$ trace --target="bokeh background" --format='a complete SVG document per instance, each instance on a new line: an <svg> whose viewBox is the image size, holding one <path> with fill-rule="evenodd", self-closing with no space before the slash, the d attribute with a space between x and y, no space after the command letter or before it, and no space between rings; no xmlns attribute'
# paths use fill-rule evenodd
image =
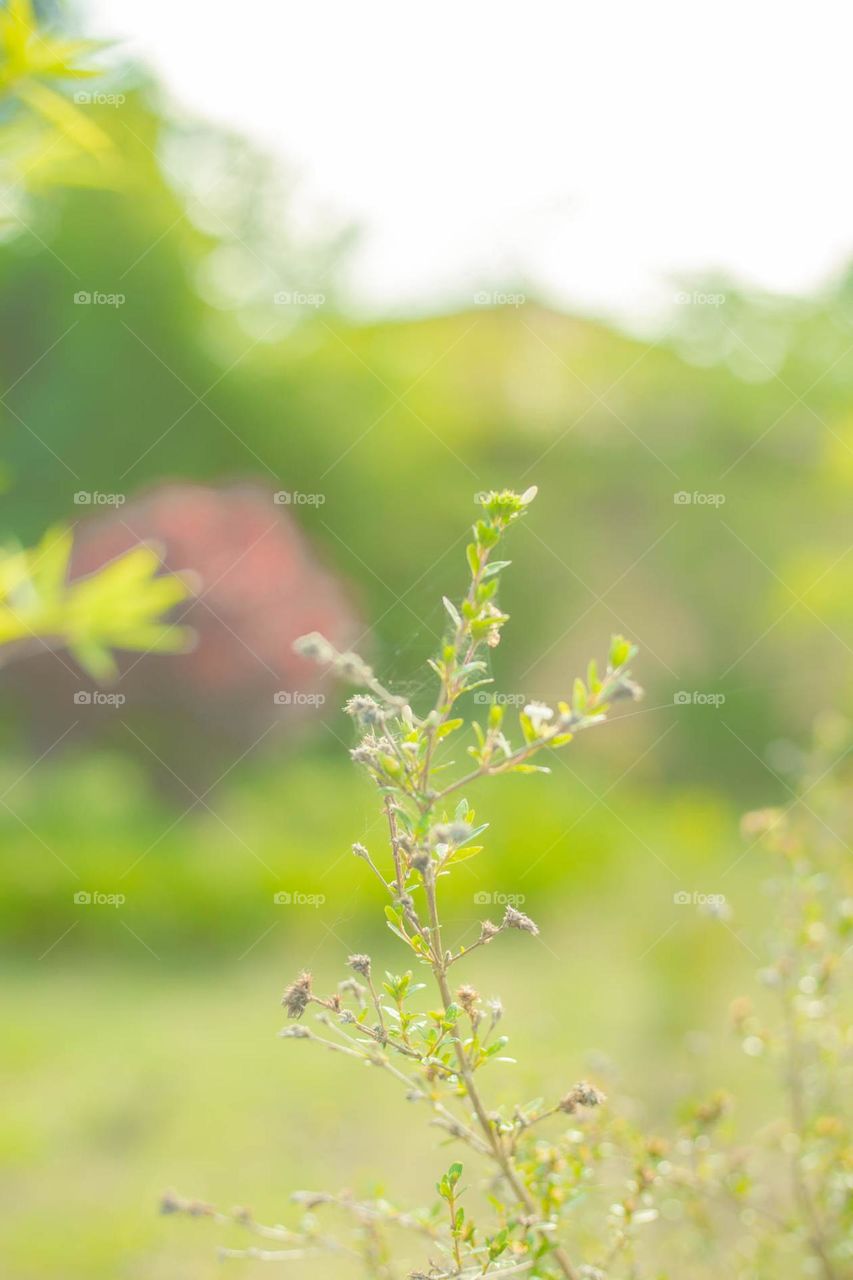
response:
<svg viewBox="0 0 853 1280"><path fill-rule="evenodd" d="M65 655L34 653L0 671L0 836L8 1114L1 1135L8 1276L103 1280L213 1275L215 1238L209 1226L158 1218L157 1197L167 1185L222 1205L249 1201L263 1220L283 1221L292 1187L378 1188L421 1198L443 1159L429 1130L412 1140L406 1103L366 1078L357 1099L345 1065L278 1041L280 987L304 964L332 984L353 949L396 965L375 892L348 851L353 840L383 848L374 795L349 763L343 691L292 657L292 638L313 628L360 649L420 707L445 616L440 596L459 591L475 491L537 483L541 494L514 540L504 602L513 619L494 658L495 687L511 699L556 701L617 630L637 640L646 699L557 759L552 777L503 779L469 796L494 826L486 856L464 866L449 900L450 929L462 940L510 894L542 925L542 939L513 938L471 968L483 991L503 996L521 1063L493 1081L495 1093L546 1094L590 1073L651 1123L663 1125L676 1096L722 1082L758 1107L763 1082L726 1036L727 1005L753 982L761 960L767 866L737 835L742 810L787 800L815 718L843 712L848 702L853 581L849 520L853 457L853 280L841 256L824 284L795 295L761 291L707 265L667 282L669 305L638 327L556 305L546 288L514 275L481 279L460 303L378 313L359 306L346 275L359 230L345 214L306 226L295 179L249 138L181 111L151 69L116 52L85 111L112 143L108 177L67 170L38 185L4 174L0 235L3 538L30 544L57 521L75 526L75 573L85 573L143 538L162 545L168 566L198 574L199 595L182 611L199 642L183 657L124 655L116 684L100 689ZM120 905L76 901L78 894L121 895Z"/></svg>

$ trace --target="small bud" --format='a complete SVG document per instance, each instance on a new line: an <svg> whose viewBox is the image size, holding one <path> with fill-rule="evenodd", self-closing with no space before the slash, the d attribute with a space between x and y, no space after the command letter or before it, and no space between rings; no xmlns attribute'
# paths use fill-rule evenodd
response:
<svg viewBox="0 0 853 1280"><path fill-rule="evenodd" d="M369 860L369 853L366 847L358 841L352 844L352 851L355 856L365 860Z"/></svg>

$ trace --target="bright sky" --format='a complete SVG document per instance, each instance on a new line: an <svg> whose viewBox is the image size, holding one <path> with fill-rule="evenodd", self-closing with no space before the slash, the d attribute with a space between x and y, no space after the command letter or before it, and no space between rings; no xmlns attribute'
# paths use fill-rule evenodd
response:
<svg viewBox="0 0 853 1280"><path fill-rule="evenodd" d="M525 280L554 302L640 321L672 304L678 274L722 268L748 283L779 291L807 291L831 277L853 253L853 181L850 170L850 48L853 14L837 0L785 5L778 0L721 0L696 6L677 0L592 4L575 0L362 0L89 0L92 33L120 37L125 51L148 61L162 77L180 108L243 131L297 166L312 197L364 229L350 280L358 302L374 312L470 305L474 292Z"/></svg>

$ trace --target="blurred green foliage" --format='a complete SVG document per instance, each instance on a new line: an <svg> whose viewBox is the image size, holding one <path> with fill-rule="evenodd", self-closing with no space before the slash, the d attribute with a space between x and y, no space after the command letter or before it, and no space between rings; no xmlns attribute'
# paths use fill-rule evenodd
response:
<svg viewBox="0 0 853 1280"><path fill-rule="evenodd" d="M689 282L725 303L676 305L667 331L641 337L528 300L521 308L470 307L456 314L365 323L345 310L339 271L350 233L331 223L297 231L286 178L242 139L175 119L143 72L114 76L101 95L70 103L68 69L89 47L20 38L24 3L1 9L3 126L12 142L0 176L0 420L2 424L2 541L31 547L49 527L79 519L78 490L133 495L174 476L211 483L246 476L325 499L297 508L303 527L360 595L377 667L417 699L424 662L446 622L440 597L464 580L464 534L473 489L538 483L537 528L520 530L503 604L530 620L494 658L498 689L552 701L614 629L638 638L647 703L558 764L556 780L509 779L496 786L487 874L460 884L449 912L461 939L488 910L475 895L524 894L552 947L524 965L510 952L494 981L542 1049L528 1087L558 1087L585 1067L577 1045L596 1045L624 1059L662 1105L675 1091L672 1049L699 1020L718 1032L732 980L755 965L737 924L673 916L673 890L725 892L737 911L761 921L754 859L740 857L733 834L738 806L786 798L786 772L815 710L847 699L853 563L848 554L853 431L850 403L853 285L844 278L813 299L764 299L719 280ZM370 1177L377 1140L369 1094L347 1135L326 1098L341 1086L335 1063L287 1064L274 1037L279 980L299 962L337 970L340 950L363 946L364 883L349 844L377 837L371 793L344 758L349 729L332 717L307 746L242 761L208 794L164 794L138 760L114 750L78 750L72 737L43 761L10 715L2 724L0 835L6 890L0 903L3 949L19 961L9 986L13 1032L4 1085L17 1090L16 1112L0 1138L15 1206L9 1275L101 1278L209 1275L211 1257L183 1232L178 1240L150 1213L166 1180L214 1199L262 1188L259 1213L276 1219L285 1188L325 1178L328 1149L335 1148L344 1181ZM387 1135L391 1169L404 1189L416 1163ZM123 907L75 905L76 892L126 895ZM326 896L318 908L276 905L280 891ZM723 694L724 705L674 701L678 691ZM723 495L724 504L675 502L678 492Z"/></svg>

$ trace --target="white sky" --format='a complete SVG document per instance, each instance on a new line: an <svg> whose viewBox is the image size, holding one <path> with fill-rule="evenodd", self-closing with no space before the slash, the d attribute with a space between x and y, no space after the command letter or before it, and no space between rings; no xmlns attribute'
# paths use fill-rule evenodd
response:
<svg viewBox="0 0 853 1280"><path fill-rule="evenodd" d="M830 278L853 252L853 183L850 160L852 11L839 0L785 5L784 0L722 0L697 6L677 0L593 4L576 0L361 0L89 0L91 34L118 36L124 51L152 63L181 108L244 131L298 167L312 197L364 228L350 283L363 307L380 312L470 305L474 291L526 280L553 302L640 321L672 303L676 274L719 268L770 290L802 292Z"/></svg>

